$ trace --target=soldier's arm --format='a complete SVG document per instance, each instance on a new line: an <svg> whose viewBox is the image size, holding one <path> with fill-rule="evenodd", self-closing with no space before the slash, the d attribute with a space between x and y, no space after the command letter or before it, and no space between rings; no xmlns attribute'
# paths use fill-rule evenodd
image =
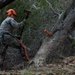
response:
<svg viewBox="0 0 75 75"><path fill-rule="evenodd" d="M15 28L23 27L25 25L25 21L27 20L23 20L23 21L19 23L13 19L10 20L12 26Z"/></svg>

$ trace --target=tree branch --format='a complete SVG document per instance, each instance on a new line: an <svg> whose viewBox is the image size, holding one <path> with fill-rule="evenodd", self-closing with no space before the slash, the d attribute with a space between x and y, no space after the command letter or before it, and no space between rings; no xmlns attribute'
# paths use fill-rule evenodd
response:
<svg viewBox="0 0 75 75"><path fill-rule="evenodd" d="M45 0L47 4L48 2L49 6L53 12L54 13L57 15L58 15L60 14L56 12L53 8L51 3L47 0Z"/></svg>

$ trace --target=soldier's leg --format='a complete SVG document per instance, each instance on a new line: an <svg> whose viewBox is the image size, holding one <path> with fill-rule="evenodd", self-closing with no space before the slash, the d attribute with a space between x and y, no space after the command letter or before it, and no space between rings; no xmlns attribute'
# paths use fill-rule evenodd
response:
<svg viewBox="0 0 75 75"><path fill-rule="evenodd" d="M1 53L0 56L0 70L3 70L3 59Z"/></svg>
<svg viewBox="0 0 75 75"><path fill-rule="evenodd" d="M22 48L20 44L17 40L18 39L13 38L13 40L11 44L11 47L18 48L20 51L20 53L23 58L24 61L26 58L24 53L24 49Z"/></svg>
<svg viewBox="0 0 75 75"><path fill-rule="evenodd" d="M4 45L0 44L0 69L3 70L3 63L5 59L6 52L5 48L6 49Z"/></svg>
<svg viewBox="0 0 75 75"><path fill-rule="evenodd" d="M19 49L21 54L24 59L25 59L24 50L21 46L17 40L17 38L15 38L9 35L5 35L4 38L5 43L6 42L8 46L12 47L17 48Z"/></svg>

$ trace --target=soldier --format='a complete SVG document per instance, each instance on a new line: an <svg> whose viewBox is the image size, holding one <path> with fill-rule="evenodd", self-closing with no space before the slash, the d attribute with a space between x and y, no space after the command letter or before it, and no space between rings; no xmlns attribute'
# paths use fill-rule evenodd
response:
<svg viewBox="0 0 75 75"><path fill-rule="evenodd" d="M25 24L26 20L24 19L22 22L18 23L13 19L16 18L17 15L15 10L13 9L9 9L7 12L7 18L1 23L0 30L0 43L1 45L0 46L2 47L2 48L1 47L0 50L0 54L2 54L1 58L2 56L2 59L0 58L1 59L0 62L1 67L3 63L2 64L3 60L3 55L5 52L5 51L9 45L10 46L16 48L22 49L17 39L11 36L13 36L13 30L16 28L23 27ZM22 52L20 51L22 56L24 56ZM2 50L3 47L2 46L4 46L4 50L3 48Z"/></svg>

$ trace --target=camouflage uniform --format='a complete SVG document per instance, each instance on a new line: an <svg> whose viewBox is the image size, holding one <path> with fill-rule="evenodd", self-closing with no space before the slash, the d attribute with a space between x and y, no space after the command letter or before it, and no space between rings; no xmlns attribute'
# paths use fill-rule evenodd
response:
<svg viewBox="0 0 75 75"><path fill-rule="evenodd" d="M18 42L17 39L8 34L4 34L6 31L7 33L11 33L12 35L13 31L15 28L18 28L24 26L25 20L22 21L23 22L17 23L14 19L15 18L8 17L1 23L1 26L0 26L0 54L2 54L4 51L2 48L4 48L4 47L2 43L4 42L5 43L5 45L7 45L12 47L13 46L13 47L19 48L20 47L20 44ZM0 60L1 63L2 59ZM2 37L2 35L4 36ZM4 35L3 34L4 34Z"/></svg>

